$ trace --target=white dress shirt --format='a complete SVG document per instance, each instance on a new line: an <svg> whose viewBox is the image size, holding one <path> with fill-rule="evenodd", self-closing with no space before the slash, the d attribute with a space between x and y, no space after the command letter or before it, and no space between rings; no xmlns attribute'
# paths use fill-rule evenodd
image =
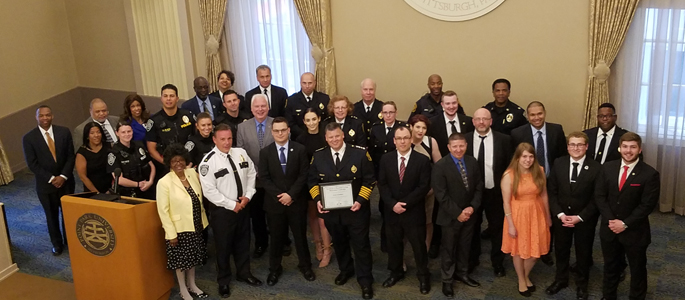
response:
<svg viewBox="0 0 685 300"><path fill-rule="evenodd" d="M449 122L453 120L456 122L454 124L458 133L461 129L459 121L458 114L455 114L453 119L450 119L448 115L447 114L443 112L445 120L446 126L446 130L448 138L453 132L452 131L452 124Z"/></svg>
<svg viewBox="0 0 685 300"><path fill-rule="evenodd" d="M333 148L329 148L331 149L331 153L333 160L334 164L336 160L336 155L334 154L338 153L340 161L342 161L346 148L346 143L343 143L342 147L337 151L336 152Z"/></svg>
<svg viewBox="0 0 685 300"><path fill-rule="evenodd" d="M412 149L410 148L406 155L401 155L399 151L397 151L397 159L398 175L400 171L400 166L402 161L401 158L403 157L406 159L404 160L405 166L405 171L408 164L409 159L412 152Z"/></svg>
<svg viewBox="0 0 685 300"><path fill-rule="evenodd" d="M118 140L118 138L115 133L114 129L112 125L109 121L108 118L105 118L105 121L101 123L94 119L92 120L95 122L102 125L101 127L103 127L103 130L107 130L113 141L113 143L116 143ZM102 137L103 141L107 138L104 136Z"/></svg>
<svg viewBox="0 0 685 300"><path fill-rule="evenodd" d="M610 130L606 132L606 140L604 149L599 149L601 141L605 132L600 128L598 130L597 138L596 140L595 157L597 156L599 152L602 152L603 154L600 164L604 164L606 160L608 151L610 150L609 147L610 142L615 132L616 125L614 125Z"/></svg>
<svg viewBox="0 0 685 300"><path fill-rule="evenodd" d="M260 92L261 94L265 94L267 96L267 100L269 108L270 110L271 106L272 85L267 86L269 87L264 87L260 86ZM264 93L265 88L267 91L267 93ZM251 99L250 100L251 102Z"/></svg>
<svg viewBox="0 0 685 300"><path fill-rule="evenodd" d="M235 207L236 203L240 201L233 169L228 159L229 154L234 163L241 182L244 196L251 199L256 192L255 185L257 172L254 164L245 150L241 148L231 148L228 153L223 153L215 146L210 153L205 156L198 167L203 194L209 201L218 206L232 211ZM217 179L217 174L222 174ZM207 158L210 154L211 157Z"/></svg>
<svg viewBox="0 0 685 300"><path fill-rule="evenodd" d="M628 173L627 177L626 175L626 181L630 176L632 171L636 165L639 161L639 158L633 162L627 165L623 159L621 161L621 167L619 171L618 181L619 187L620 185L621 177L623 176L624 170L624 166L628 166L629 167L627 171Z"/></svg>
<svg viewBox="0 0 685 300"><path fill-rule="evenodd" d="M370 105L367 105L365 101L362 100L362 102L364 105L364 112L367 112L373 109L373 105L375 102L376 101L372 101Z"/></svg>
<svg viewBox="0 0 685 300"><path fill-rule="evenodd" d="M570 181L573 176L573 163L578 163L578 165L576 177L581 171L582 166L583 168L584 161L586 157L586 155L585 154L582 158L576 161L572 157L568 158L570 159L569 175L569 179Z"/></svg>
<svg viewBox="0 0 685 300"><path fill-rule="evenodd" d="M384 123L385 129L385 133L386 135L391 131L387 129L390 128L392 129L394 126L395 122L391 123L393 124L388 124Z"/></svg>
<svg viewBox="0 0 685 300"><path fill-rule="evenodd" d="M484 143L485 148L484 159L484 187L487 189L492 189L495 187L493 166L494 166L494 155L493 150L494 144L492 131L491 128L485 136ZM477 131L473 131L473 155L477 160L480 149L481 140L480 135Z"/></svg>

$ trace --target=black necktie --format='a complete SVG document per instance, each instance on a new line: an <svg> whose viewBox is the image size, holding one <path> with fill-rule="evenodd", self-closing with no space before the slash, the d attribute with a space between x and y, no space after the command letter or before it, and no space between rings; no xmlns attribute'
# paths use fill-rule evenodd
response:
<svg viewBox="0 0 685 300"><path fill-rule="evenodd" d="M269 107L269 108L271 107L270 98L268 94L268 91L265 87L264 89L264 95L266 96Z"/></svg>
<svg viewBox="0 0 685 300"><path fill-rule="evenodd" d="M387 131L386 130L386 135L389 135L392 130L392 127L386 127Z"/></svg>
<svg viewBox="0 0 685 300"><path fill-rule="evenodd" d="M207 104L207 100L202 100L203 106L203 110L204 112L209 113L208 107Z"/></svg>
<svg viewBox="0 0 685 300"><path fill-rule="evenodd" d="M577 180L577 176L579 163L577 162L572 162L573 168L571 176L571 183L575 183Z"/></svg>
<svg viewBox="0 0 685 300"><path fill-rule="evenodd" d="M343 128L344 123L337 123L340 125L341 131Z"/></svg>
<svg viewBox="0 0 685 300"><path fill-rule="evenodd" d="M546 167L545 148L544 141L542 137L542 132L538 130L537 134L538 134L537 140L536 155L538 159L539 164L544 168L546 173Z"/></svg>
<svg viewBox="0 0 685 300"><path fill-rule="evenodd" d="M102 123L98 122L101 126L106 139L106 142L112 144L114 141L108 130L107 131L105 123Z"/></svg>
<svg viewBox="0 0 685 300"><path fill-rule="evenodd" d="M597 153L595 157L595 160L601 164L604 153L606 142L606 140L607 134L605 133L602 134L602 139L600 142L599 147Z"/></svg>
<svg viewBox="0 0 685 300"><path fill-rule="evenodd" d="M242 197L243 195L243 189L241 180L238 171L235 164L230 155L231 154L227 154L227 157L232 168L235 177L235 181L237 186L237 193L238 197Z"/></svg>
<svg viewBox="0 0 685 300"><path fill-rule="evenodd" d="M371 108L370 106L367 106L366 112L369 113Z"/></svg>
<svg viewBox="0 0 685 300"><path fill-rule="evenodd" d="M458 132L456 127L455 124L455 122L457 121L453 120L448 122L451 124L451 128L452 132L451 131L450 135Z"/></svg>
<svg viewBox="0 0 685 300"><path fill-rule="evenodd" d="M311 100L311 97L307 96L306 99L308 104Z"/></svg>
<svg viewBox="0 0 685 300"><path fill-rule="evenodd" d="M485 146L484 141L487 136L479 136L481 140L477 159L479 164L480 170L483 177L484 179L485 177L484 167L485 161Z"/></svg>
<svg viewBox="0 0 685 300"><path fill-rule="evenodd" d="M335 154L336 157L335 162L336 166L338 166L339 165L341 161L340 160L339 154L337 151Z"/></svg>

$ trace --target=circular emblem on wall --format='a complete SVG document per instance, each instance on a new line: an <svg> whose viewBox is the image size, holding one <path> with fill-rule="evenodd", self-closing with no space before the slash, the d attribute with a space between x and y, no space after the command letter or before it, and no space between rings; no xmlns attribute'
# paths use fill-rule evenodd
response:
<svg viewBox="0 0 685 300"><path fill-rule="evenodd" d="M114 231L112 227L107 220L96 214L88 213L83 215L77 220L76 227L76 232L78 240L85 249L91 253L98 256L106 256L112 253L116 244L116 239Z"/></svg>
<svg viewBox="0 0 685 300"><path fill-rule="evenodd" d="M496 8L506 0L404 0L406 3L419 12L427 16L444 21L465 21L477 18L490 12Z"/></svg>

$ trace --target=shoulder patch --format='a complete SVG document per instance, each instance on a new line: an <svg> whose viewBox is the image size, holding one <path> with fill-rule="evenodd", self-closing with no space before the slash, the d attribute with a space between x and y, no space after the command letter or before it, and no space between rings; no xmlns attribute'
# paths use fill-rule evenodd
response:
<svg viewBox="0 0 685 300"><path fill-rule="evenodd" d="M201 164L203 165L200 165L199 169L200 173L202 176L206 176L208 172L209 168L209 165L205 164Z"/></svg>
<svg viewBox="0 0 685 300"><path fill-rule="evenodd" d="M204 162L208 162L209 160L215 153L216 152L212 151L208 153L205 157L203 161Z"/></svg>
<svg viewBox="0 0 685 300"><path fill-rule="evenodd" d="M112 166L114 163L116 158L114 154L113 153L109 153L108 155L108 159L107 161L110 166Z"/></svg>
<svg viewBox="0 0 685 300"><path fill-rule="evenodd" d="M417 107L417 103L415 103L411 112L413 113L416 112Z"/></svg>
<svg viewBox="0 0 685 300"><path fill-rule="evenodd" d="M194 142L190 141L187 141L185 144L184 148L189 152L190 152L194 149L195 145Z"/></svg>

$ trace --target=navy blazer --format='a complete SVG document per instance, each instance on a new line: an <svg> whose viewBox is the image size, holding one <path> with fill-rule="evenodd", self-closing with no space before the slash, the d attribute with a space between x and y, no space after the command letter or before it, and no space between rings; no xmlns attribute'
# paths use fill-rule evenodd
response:
<svg viewBox="0 0 685 300"><path fill-rule="evenodd" d="M265 195L263 207L266 212L273 213L283 213L289 210L301 210L306 211L309 198L307 186L307 180L309 160L304 146L291 140L288 145L288 151L286 163L286 171L284 175L280 161L280 152L275 142L268 145L260 150L259 158L259 179L265 190ZM282 193L288 193L294 202L290 206L286 206L280 203L277 196Z"/></svg>
<svg viewBox="0 0 685 300"><path fill-rule="evenodd" d="M52 176L58 176L63 175L68 178L63 187L66 187L66 194L73 193L75 185L73 171L75 163L75 157L72 136L68 128L56 125L52 125L53 132L56 151L56 162L53 157L43 136L39 128L36 127L23 136L22 140L25 158L28 167L35 175L37 192L42 193L53 193L59 190L48 182Z"/></svg>
<svg viewBox="0 0 685 300"><path fill-rule="evenodd" d="M441 226L452 226L458 221L457 218L465 208L470 207L477 211L481 204L483 181L476 159L467 155L463 156L467 173L469 187L468 191L463 182L460 172L451 155L447 155L435 163L432 172L431 184L435 195L435 199L439 204L439 208L436 223Z"/></svg>
<svg viewBox="0 0 685 300"><path fill-rule="evenodd" d="M216 119L224 113L225 109L220 98L210 95L207 96L212 107L213 114L214 114L213 118ZM182 103L181 108L189 111L196 116L200 113L204 111L199 105L197 101L197 96L192 98L187 100Z"/></svg>

